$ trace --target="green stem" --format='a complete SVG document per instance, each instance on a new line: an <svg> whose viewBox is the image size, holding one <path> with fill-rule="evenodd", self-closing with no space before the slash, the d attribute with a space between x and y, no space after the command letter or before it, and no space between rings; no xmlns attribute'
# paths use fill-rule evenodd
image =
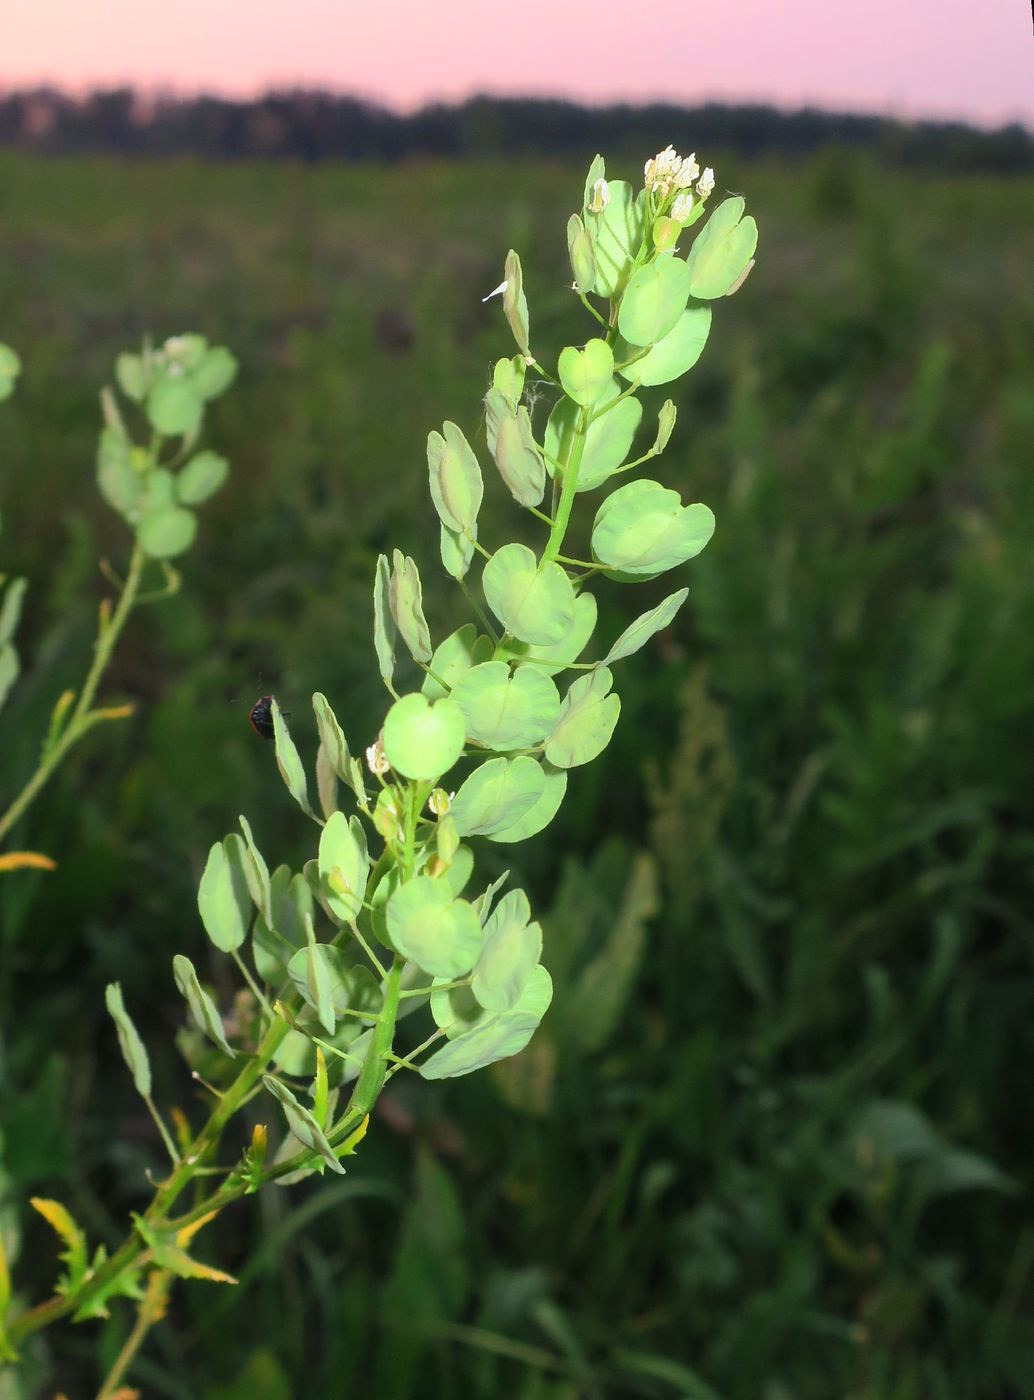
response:
<svg viewBox="0 0 1034 1400"><path fill-rule="evenodd" d="M9 833L41 791L69 752L86 733L104 718L103 714L91 711L92 703L115 646L136 601L144 565L143 550L135 545L127 578L117 605L111 617L100 628L94 646L94 658L75 707L62 736L54 746L45 752L36 771L0 819L0 842Z"/></svg>
<svg viewBox="0 0 1034 1400"><path fill-rule="evenodd" d="M562 488L549 538L542 556L542 562L555 561L561 549L574 504L579 470L584 449L589 420L589 410L583 406L579 415L578 425L564 464Z"/></svg>
<svg viewBox="0 0 1034 1400"><path fill-rule="evenodd" d="M161 1318L172 1276L168 1270L162 1270L152 1274L145 1296L140 1305L136 1321L131 1331L97 1394L96 1400L114 1400L121 1382L150 1328Z"/></svg>

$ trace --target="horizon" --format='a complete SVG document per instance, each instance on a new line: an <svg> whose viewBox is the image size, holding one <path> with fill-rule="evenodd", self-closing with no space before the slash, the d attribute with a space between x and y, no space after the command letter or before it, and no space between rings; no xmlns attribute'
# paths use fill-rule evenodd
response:
<svg viewBox="0 0 1034 1400"><path fill-rule="evenodd" d="M953 21L940 0L872 0L863 13L852 0L798 0L774 13L768 0L696 0L691 10L680 0L655 0L648 17L630 30L623 10L591 0L571 0L559 15L548 0L526 0L519 22L506 21L473 0L439 0L433 10L405 9L403 31L376 15L351 13L336 0L296 0L288 17L278 5L258 3L242 20L240 6L216 0L181 0L170 17L148 13L133 0L40 0L8 21L0 67L0 91L50 86L73 94L128 86L146 96L214 96L247 101L269 91L320 90L356 98L403 114L435 103L456 104L473 96L557 98L589 106L667 102L692 107L711 102L898 118L905 121L957 121L983 128L1012 124L1034 127L1034 39L1027 0L1002 0L982 14L978 31Z"/></svg>

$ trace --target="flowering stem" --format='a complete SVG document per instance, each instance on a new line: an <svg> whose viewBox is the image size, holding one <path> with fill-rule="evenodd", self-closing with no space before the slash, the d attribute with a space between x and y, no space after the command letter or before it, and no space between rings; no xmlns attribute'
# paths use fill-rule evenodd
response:
<svg viewBox="0 0 1034 1400"><path fill-rule="evenodd" d="M117 641L128 619L137 597L144 565L143 552L138 543L134 548L127 578L117 604L109 619L101 621L94 647L94 658L75 707L66 727L58 740L46 749L37 770L0 819L0 842L7 835L38 795L75 744L93 727L107 719L125 716L130 711L122 709L115 711L91 710L92 703Z"/></svg>

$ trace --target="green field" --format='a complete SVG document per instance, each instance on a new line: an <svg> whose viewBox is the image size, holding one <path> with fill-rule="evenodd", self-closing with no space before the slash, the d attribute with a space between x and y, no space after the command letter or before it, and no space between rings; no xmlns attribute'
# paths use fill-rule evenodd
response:
<svg viewBox="0 0 1034 1400"><path fill-rule="evenodd" d="M348 1177L247 1200L208 1231L208 1255L241 1277L237 1289L183 1286L131 1378L145 1396L218 1399L659 1400L1003 1400L1034 1395L1034 1162L1030 1086L1034 1049L1034 377L1033 180L907 176L832 152L791 166L710 154L722 187L743 192L762 229L757 268L739 296L721 305L704 359L676 388L680 428L655 474L718 515L714 544L684 571L690 604L626 671L621 726L604 759L575 773L559 819L527 848L483 851L489 875L510 855L541 910L556 999L533 1046L507 1068L443 1085L396 1080ZM479 397L511 341L497 300L484 305L510 245L521 251L539 345L554 353L585 325L571 292L563 230L583 172L546 164L314 167L40 160L0 154L0 337L20 350L26 373L0 419L1 569L31 579L20 644L27 671L3 714L0 797L31 772L53 699L82 674L102 583L96 559L124 560L128 538L93 484L98 392L119 349L191 328L234 347L242 374L212 415L210 442L233 461L231 483L205 512L180 596L135 618L107 686L139 715L87 741L33 810L17 841L57 856L60 872L0 880L3 1171L23 1237L15 1278L34 1300L53 1286L54 1238L24 1205L29 1195L60 1196L98 1238L118 1239L161 1149L120 1062L102 991L117 976L158 1065L158 1097L199 1120L204 1099L170 1045L183 1016L168 965L183 950L219 985L194 904L207 847L247 812L264 851L295 866L311 839L246 715L258 694L277 692L303 749L316 750L309 695L325 691L357 747L372 740L385 703L372 661L370 592L375 554L392 543L417 557L433 632L451 615L426 488L425 433L451 417L480 445ZM0 1398L91 1395L130 1325L117 1306L108 1324L54 1328L28 1354L23 1389L0 1378ZM666 589L601 589L600 636L611 638ZM658 904L643 941L614 915L654 872ZM513 507L499 488L481 514L486 538Z"/></svg>

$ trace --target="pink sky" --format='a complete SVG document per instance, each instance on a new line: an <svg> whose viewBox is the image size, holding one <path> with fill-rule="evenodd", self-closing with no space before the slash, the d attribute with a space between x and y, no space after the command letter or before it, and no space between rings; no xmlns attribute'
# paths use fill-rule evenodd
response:
<svg viewBox="0 0 1034 1400"><path fill-rule="evenodd" d="M287 83L349 90L405 108L431 98L455 99L477 91L563 94L590 101L659 98L691 103L710 98L816 104L855 110L889 110L908 116L959 117L988 124L1017 118L1034 126L1034 48L1030 0L644 0L529 0L508 4L491 0L150 0L3 0L0 87L47 80L73 87L128 82L145 88L204 89L238 94Z"/></svg>

